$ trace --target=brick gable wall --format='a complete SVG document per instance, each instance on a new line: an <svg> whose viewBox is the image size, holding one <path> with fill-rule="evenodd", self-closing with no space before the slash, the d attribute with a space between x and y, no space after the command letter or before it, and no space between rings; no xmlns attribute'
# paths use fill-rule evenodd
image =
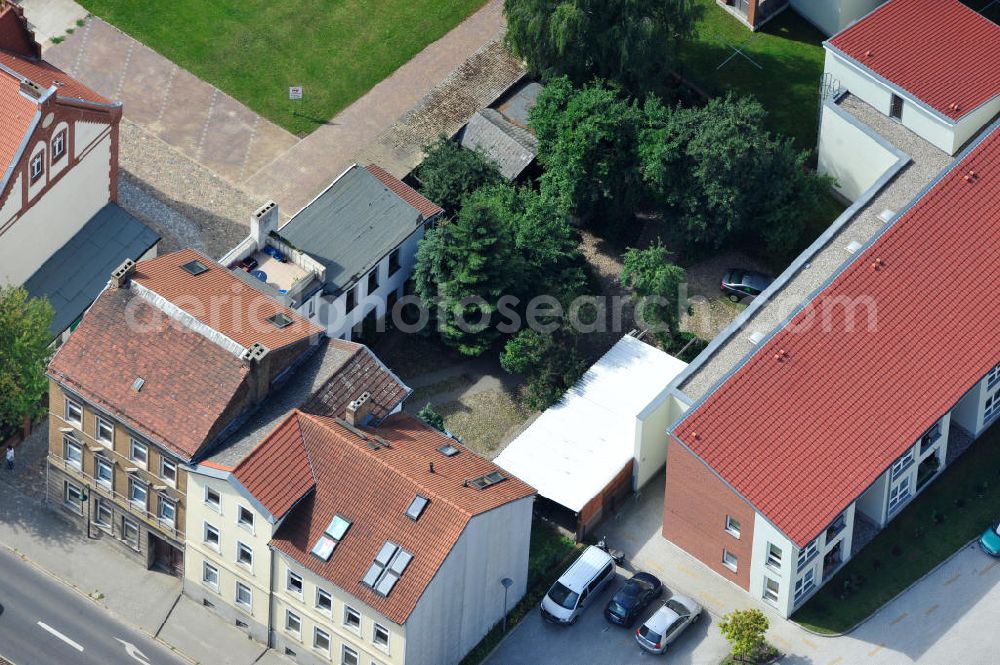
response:
<svg viewBox="0 0 1000 665"><path fill-rule="evenodd" d="M668 442L663 520L663 536L701 561L717 573L747 590L749 586L755 513L745 501L737 495L697 458L672 438ZM722 563L724 548L738 558L738 571L734 572ZM740 523L740 538L736 538L725 530L727 514Z"/></svg>

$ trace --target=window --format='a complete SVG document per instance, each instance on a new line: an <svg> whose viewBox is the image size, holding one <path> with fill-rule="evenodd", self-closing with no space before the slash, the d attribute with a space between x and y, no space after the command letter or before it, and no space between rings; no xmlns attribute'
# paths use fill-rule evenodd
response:
<svg viewBox="0 0 1000 665"><path fill-rule="evenodd" d="M182 265L182 269L191 275L196 276L208 271L208 267L198 260L193 260Z"/></svg>
<svg viewBox="0 0 1000 665"><path fill-rule="evenodd" d="M389 631L384 627L379 624L375 623L373 631L373 642L377 645L388 648L389 644Z"/></svg>
<svg viewBox="0 0 1000 665"><path fill-rule="evenodd" d="M289 570L286 582L286 590L301 597L303 592L303 581L301 576Z"/></svg>
<svg viewBox="0 0 1000 665"><path fill-rule="evenodd" d="M888 509L890 513L894 512L908 500L911 494L910 487L910 477L905 477L897 484L891 487L889 496Z"/></svg>
<svg viewBox="0 0 1000 665"><path fill-rule="evenodd" d="M57 161L65 154L66 148L66 130L61 130L54 138L52 142L52 159L53 163Z"/></svg>
<svg viewBox="0 0 1000 665"><path fill-rule="evenodd" d="M357 304L356 293L356 288L352 286L348 291L346 296L345 307L345 314L350 314L355 308Z"/></svg>
<svg viewBox="0 0 1000 665"><path fill-rule="evenodd" d="M391 276L400 270L400 249L396 248L389 254L388 275Z"/></svg>
<svg viewBox="0 0 1000 665"><path fill-rule="evenodd" d="M445 444L437 449L441 454L447 457L452 457L459 454L460 450L456 447L450 444Z"/></svg>
<svg viewBox="0 0 1000 665"><path fill-rule="evenodd" d="M362 582L381 596L388 596L395 584L403 573L413 557L410 553L390 541L386 541L376 556L374 561L364 576Z"/></svg>
<svg viewBox="0 0 1000 665"><path fill-rule="evenodd" d="M933 425L921 438L920 441L919 450L921 455L925 454L937 441L941 435L941 426L939 421Z"/></svg>
<svg viewBox="0 0 1000 665"><path fill-rule="evenodd" d="M378 288L380 283L379 278L379 266L375 266L368 275L367 284L367 293L370 294L374 293Z"/></svg>
<svg viewBox="0 0 1000 665"><path fill-rule="evenodd" d="M202 582L206 585L217 591L219 588L219 572L217 568L208 562L203 562L203 575Z"/></svg>
<svg viewBox="0 0 1000 665"><path fill-rule="evenodd" d="M236 581L236 587L235 600L236 604L250 611L252 607L252 591L247 585L242 582Z"/></svg>
<svg viewBox="0 0 1000 665"><path fill-rule="evenodd" d="M292 324L293 320L288 316L282 312L279 312L267 318L267 319L271 324L280 329L286 328Z"/></svg>
<svg viewBox="0 0 1000 665"><path fill-rule="evenodd" d="M345 645L342 648L342 665L359 665L359 660L358 653L349 647Z"/></svg>
<svg viewBox="0 0 1000 665"><path fill-rule="evenodd" d="M807 594L811 592L815 585L814 576L815 578L815 571L812 569L806 571L800 579L796 581L794 588L794 600L795 604L800 603Z"/></svg>
<svg viewBox="0 0 1000 665"><path fill-rule="evenodd" d="M70 436L66 435L63 439L64 447L64 460L70 465L80 469L82 468L82 447L80 443Z"/></svg>
<svg viewBox="0 0 1000 665"><path fill-rule="evenodd" d="M315 300L311 297L306 303L306 316L310 318L315 315Z"/></svg>
<svg viewBox="0 0 1000 665"><path fill-rule="evenodd" d="M912 450L909 450L905 453L892 464L891 469L891 476L892 480L895 480L913 464L914 459Z"/></svg>
<svg viewBox="0 0 1000 665"><path fill-rule="evenodd" d="M327 613L332 613L332 597L330 593L322 589L317 588L316 593L316 601L315 599L316 608Z"/></svg>
<svg viewBox="0 0 1000 665"><path fill-rule="evenodd" d="M772 602L776 602L778 601L780 586L778 582L765 576L764 581L763 599Z"/></svg>
<svg viewBox="0 0 1000 665"><path fill-rule="evenodd" d="M139 529L136 523L124 517L122 519L122 539L128 544L135 549L139 549Z"/></svg>
<svg viewBox="0 0 1000 665"><path fill-rule="evenodd" d="M78 403L67 398L65 406L65 420L70 423L75 425L78 427L82 427L82 416L83 418L82 406Z"/></svg>
<svg viewBox="0 0 1000 665"><path fill-rule="evenodd" d="M113 512L109 503L104 499L98 499L96 503L96 510L94 519L95 523L104 528L109 529L112 527L113 519Z"/></svg>
<svg viewBox="0 0 1000 665"><path fill-rule="evenodd" d="M318 539L311 551L312 554L324 561L328 561L332 555L335 548L344 537L351 525L350 521L338 514L337 513L328 525L324 532Z"/></svg>
<svg viewBox="0 0 1000 665"><path fill-rule="evenodd" d="M238 519L238 524L252 532L254 524L254 515L249 509L243 506L239 506Z"/></svg>
<svg viewBox="0 0 1000 665"><path fill-rule="evenodd" d="M314 628L313 645L314 648L326 654L330 654L330 647L331 643L329 634L325 631L317 627Z"/></svg>
<svg viewBox="0 0 1000 665"><path fill-rule="evenodd" d="M301 633L301 620L299 616L289 610L286 610L285 621L285 630L290 633L298 637Z"/></svg>
<svg viewBox="0 0 1000 665"><path fill-rule="evenodd" d="M738 539L740 536L740 522L731 517L727 515L726 520L725 530L731 535Z"/></svg>
<svg viewBox="0 0 1000 665"><path fill-rule="evenodd" d="M415 521L417 521L429 502L430 501L426 498L417 494L406 511L406 516Z"/></svg>
<svg viewBox="0 0 1000 665"><path fill-rule="evenodd" d="M481 490L498 483L506 479L499 471L495 471L478 478L471 480L468 484L477 489Z"/></svg>
<svg viewBox="0 0 1000 665"><path fill-rule="evenodd" d="M893 94L891 100L889 117L896 120L901 120L903 108L903 100L900 96Z"/></svg>
<svg viewBox="0 0 1000 665"><path fill-rule="evenodd" d="M991 390L997 386L1000 381L1000 364L996 364L986 375L987 387L988 390Z"/></svg>
<svg viewBox="0 0 1000 665"><path fill-rule="evenodd" d="M209 487L205 487L205 492L204 503L211 508L221 513L221 497L219 492Z"/></svg>
<svg viewBox="0 0 1000 665"><path fill-rule="evenodd" d="M237 562L249 568L252 568L253 562L253 553L251 548L242 542L237 542Z"/></svg>
<svg viewBox="0 0 1000 665"><path fill-rule="evenodd" d="M771 543L768 543L768 550L767 554L766 565L775 569L780 569L782 564L782 550L778 547Z"/></svg>
<svg viewBox="0 0 1000 665"><path fill-rule="evenodd" d="M998 415L1000 415L1000 392L998 392L989 397L986 401L984 407L984 424L993 420Z"/></svg>
<svg viewBox="0 0 1000 665"><path fill-rule="evenodd" d="M146 445L132 438L130 444L130 459L145 468L146 468L148 460L148 449Z"/></svg>
<svg viewBox="0 0 1000 665"><path fill-rule="evenodd" d="M144 509L147 507L148 493L147 484L138 479L133 477L129 479L129 501L139 506Z"/></svg>
<svg viewBox="0 0 1000 665"><path fill-rule="evenodd" d="M221 539L219 530L214 526L208 522L204 522L204 533L203 537L204 543L217 550L219 550L221 545Z"/></svg>
<svg viewBox="0 0 1000 665"><path fill-rule="evenodd" d="M361 621L361 615L354 609L345 605L344 614L344 625L354 629L360 629Z"/></svg>
<svg viewBox="0 0 1000 665"><path fill-rule="evenodd" d="M174 526L176 517L176 503L172 500L160 494L158 502L158 517L161 522L172 527Z"/></svg>
<svg viewBox="0 0 1000 665"><path fill-rule="evenodd" d="M161 478L171 485L176 487L177 473L177 466L175 462L164 457L161 457L160 474Z"/></svg>
<svg viewBox="0 0 1000 665"><path fill-rule="evenodd" d="M43 159L44 161L44 153L40 153L31 159L30 164L30 181L33 183L37 181L42 175L44 168Z"/></svg>
<svg viewBox="0 0 1000 665"><path fill-rule="evenodd" d="M814 558L818 551L817 539L815 539L798 552L797 559L797 569L800 570Z"/></svg>
<svg viewBox="0 0 1000 665"><path fill-rule="evenodd" d="M828 543L844 530L846 526L846 516L842 512L830 525L826 531L826 542Z"/></svg>
<svg viewBox="0 0 1000 665"><path fill-rule="evenodd" d="M99 416L96 419L96 426L95 431L97 440L103 442L101 443L113 444L113 440L114 428L112 423Z"/></svg>
<svg viewBox="0 0 1000 665"><path fill-rule="evenodd" d="M725 566L734 572L736 572L738 568L738 562L737 557L727 550L724 549L723 553L722 562Z"/></svg>
<svg viewBox="0 0 1000 665"><path fill-rule="evenodd" d="M81 488L69 482L64 482L64 505L75 513L82 514L82 504L84 500Z"/></svg>

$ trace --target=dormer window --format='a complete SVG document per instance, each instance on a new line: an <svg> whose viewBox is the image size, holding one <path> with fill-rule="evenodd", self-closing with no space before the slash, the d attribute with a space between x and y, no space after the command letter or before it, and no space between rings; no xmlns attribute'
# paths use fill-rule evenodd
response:
<svg viewBox="0 0 1000 665"><path fill-rule="evenodd" d="M42 175L44 171L44 153L40 152L31 159L29 167L30 169L30 181L33 183L37 181Z"/></svg>
<svg viewBox="0 0 1000 665"><path fill-rule="evenodd" d="M66 152L66 130L62 130L53 138L52 145L52 161L55 162L59 160Z"/></svg>

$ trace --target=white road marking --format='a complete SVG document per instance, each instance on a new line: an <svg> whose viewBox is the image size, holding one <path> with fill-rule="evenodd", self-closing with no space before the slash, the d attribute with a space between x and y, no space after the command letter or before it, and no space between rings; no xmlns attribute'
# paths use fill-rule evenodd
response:
<svg viewBox="0 0 1000 665"><path fill-rule="evenodd" d="M36 623L37 625L51 634L77 650L81 652L85 649L82 646L45 623L40 621Z"/></svg>
<svg viewBox="0 0 1000 665"><path fill-rule="evenodd" d="M144 665L150 665L145 655L134 645L119 638L114 638L124 646L127 653L130 657Z"/></svg>

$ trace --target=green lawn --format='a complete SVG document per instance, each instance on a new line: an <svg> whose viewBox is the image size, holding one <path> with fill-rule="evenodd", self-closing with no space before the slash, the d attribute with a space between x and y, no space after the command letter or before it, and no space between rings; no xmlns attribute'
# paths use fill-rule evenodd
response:
<svg viewBox="0 0 1000 665"><path fill-rule="evenodd" d="M212 83L267 118L294 133L308 133L340 111L484 4L483 0L203 0L79 0L84 7L206 81ZM294 107L288 99L288 86L304 85L304 100Z"/></svg>
<svg viewBox="0 0 1000 665"><path fill-rule="evenodd" d="M1000 427L993 427L907 506L874 540L849 562L792 617L800 624L821 632L832 633L845 631L864 619L951 555L1000 517Z"/></svg>
<svg viewBox="0 0 1000 665"><path fill-rule="evenodd" d="M754 94L770 113L771 128L795 138L800 148L812 150L816 144L819 86L823 71L824 53L822 46L823 35L791 10L786 10L769 22L757 34L751 31L711 0L696 0L703 9L696 40L686 47L682 59L682 75L709 95L719 95L731 90L741 94ZM733 52L733 47L739 47L752 38L744 52L763 68L758 68L739 54L718 68Z"/></svg>

